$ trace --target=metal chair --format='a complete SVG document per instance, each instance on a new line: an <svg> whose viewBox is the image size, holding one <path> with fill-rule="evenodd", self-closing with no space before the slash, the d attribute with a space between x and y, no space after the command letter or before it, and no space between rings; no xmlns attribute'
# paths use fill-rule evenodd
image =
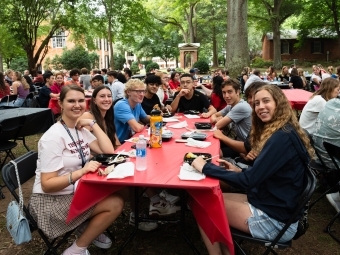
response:
<svg viewBox="0 0 340 255"><path fill-rule="evenodd" d="M31 151L25 154L14 160L17 164L20 181L21 185L25 183L29 180L35 176L37 158L39 153ZM68 232L57 242L57 238L51 241L48 238L38 227L36 222L30 213L27 206L23 205L23 210L30 224L31 232L37 230L39 234L49 249L43 254L49 254L51 253L57 255L57 250L60 246L62 244L67 241L68 237L74 232L72 231ZM14 165L10 163L7 163L2 170L2 177L7 187L10 192L19 203L19 197L16 191L18 186Z"/></svg>
<svg viewBox="0 0 340 255"><path fill-rule="evenodd" d="M294 212L288 221L287 221L282 229L273 241L257 238L253 237L249 234L236 229L231 228L231 233L233 237L235 248L241 252L241 254L246 255L245 251L242 249L241 245L243 241L247 241L259 244L266 248L265 252L262 254L266 255L270 253L277 254L274 250L276 248L280 249L284 249L291 246L293 240L283 243L279 241L290 225L296 221L296 217L302 212L311 198L315 189L317 181L313 172L308 166L305 170L304 179L304 183L305 187L303 192L297 201L298 201L298 205Z"/></svg>
<svg viewBox="0 0 340 255"><path fill-rule="evenodd" d="M17 142L16 141L18 137L19 133L25 122L26 118L25 116L19 116L21 117L17 117L9 119L3 120L0 124L0 152L4 152L6 153L5 157L2 161L1 164L0 169L2 169L8 157L9 157L13 160L16 158L11 150L17 146ZM1 190L2 187L5 187L2 185L0 185L0 198L4 198L4 196Z"/></svg>
<svg viewBox="0 0 340 255"><path fill-rule="evenodd" d="M24 102L21 107L31 107L33 98L34 98L34 93L32 92L30 92L26 97Z"/></svg>
<svg viewBox="0 0 340 255"><path fill-rule="evenodd" d="M338 171L340 172L340 167L338 163L339 161L340 163L340 147L335 145L328 142L323 142L324 147L326 150L331 159L337 170ZM331 227L335 221L340 215L340 210L331 220L328 224L325 230L331 237L339 243L340 243L340 239L335 236L332 232ZM340 179L339 181L335 186L336 191L339 192L340 192Z"/></svg>
<svg viewBox="0 0 340 255"><path fill-rule="evenodd" d="M320 162L320 163L313 159L311 160L309 165L312 170L317 178L320 179L320 177L327 182L328 187L326 191L323 193L309 205L309 209L310 209L319 201L328 194L332 192L335 189L334 184L331 180L335 169L331 169L327 167L318 151L315 147L314 145L314 141L311 134L306 130L304 130L305 132L308 136L310 143L314 149L317 157Z"/></svg>

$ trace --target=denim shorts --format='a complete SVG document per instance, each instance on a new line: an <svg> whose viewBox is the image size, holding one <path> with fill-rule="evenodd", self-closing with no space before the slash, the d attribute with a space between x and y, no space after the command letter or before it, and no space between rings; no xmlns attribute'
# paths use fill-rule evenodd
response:
<svg viewBox="0 0 340 255"><path fill-rule="evenodd" d="M270 217L265 213L259 209L248 203L252 216L248 218L248 224L250 231L251 235L256 238L259 238L272 241L274 240L285 224L278 221ZM279 241L280 242L286 242L291 240L294 236L297 230L298 222L291 224Z"/></svg>

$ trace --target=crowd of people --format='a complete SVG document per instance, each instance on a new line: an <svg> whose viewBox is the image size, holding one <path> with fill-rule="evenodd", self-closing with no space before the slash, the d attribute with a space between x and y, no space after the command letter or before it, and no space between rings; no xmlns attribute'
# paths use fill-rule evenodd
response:
<svg viewBox="0 0 340 255"><path fill-rule="evenodd" d="M30 210L37 220L39 226L49 238L54 238L77 227L78 239L62 254L89 254L87 248L90 243L105 249L111 247L112 241L102 232L121 214L125 201L134 199L129 189L110 195L67 224L65 222L74 192L74 183L87 173L96 171L101 164L95 161L89 161L90 155L102 153L111 154L128 139L144 130L146 124L150 123L150 113L154 105L158 105L164 113L181 113L191 110L199 111L201 117L208 119L215 127L213 136L220 141L220 166L210 163L199 157L193 161L192 166L207 175L219 179L230 226L251 234L255 237L273 240L297 207L296 200L303 190L303 176L305 167L315 154L305 130L314 136L316 150L320 150L323 159L330 167L334 167L322 145L322 141L329 141L340 146L340 103L339 99L340 85L338 77L320 76L318 87L304 108L299 121L281 89L277 86L268 84L271 80L280 79L296 89L306 87L306 81L302 79L304 72L293 66L283 68L278 76L274 68L270 67L265 80L258 69L244 68L239 79L229 77L228 71L219 69L214 73L211 89L201 86L203 93L197 89L197 77L195 71L187 73L155 71L147 74L144 81L131 78L131 71L125 68L123 72L103 69L98 73L89 74L87 69L72 69L67 76L62 72L38 74L36 81L44 83L39 92L39 103L41 107L48 107L49 98L57 98L61 109L60 119L39 139L36 177L30 202ZM160 216L174 214L181 208L175 204L180 198L167 192L148 188L144 194L150 199L149 216ZM31 87L19 72L6 73L6 77L0 72L0 81L8 83L11 78L13 92L18 94L18 98L22 99ZM199 228L204 242L210 254L230 254L226 246L220 243L211 243L201 227ZM282 237L281 241L291 240L295 234L301 213ZM139 222L139 228L144 231L155 230L158 226L157 222ZM86 112L85 91L92 91L90 110ZM311 79L317 79L320 68L316 66ZM133 205L129 223L134 224L135 215ZM0 93L10 92L5 86L0 85ZM49 144L54 144L52 150Z"/></svg>

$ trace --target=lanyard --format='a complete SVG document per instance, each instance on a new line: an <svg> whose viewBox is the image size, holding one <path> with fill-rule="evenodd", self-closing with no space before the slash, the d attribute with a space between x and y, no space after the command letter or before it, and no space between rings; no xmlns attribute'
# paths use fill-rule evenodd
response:
<svg viewBox="0 0 340 255"><path fill-rule="evenodd" d="M84 157L83 151L81 147L80 141L78 133L78 131L76 128L76 133L79 145L79 149L77 143L75 142L73 137L65 123L61 118L60 122L63 126L69 135L72 140L72 141L76 147L76 148L80 155L82 162L82 166L83 168L86 162L85 155Z"/></svg>

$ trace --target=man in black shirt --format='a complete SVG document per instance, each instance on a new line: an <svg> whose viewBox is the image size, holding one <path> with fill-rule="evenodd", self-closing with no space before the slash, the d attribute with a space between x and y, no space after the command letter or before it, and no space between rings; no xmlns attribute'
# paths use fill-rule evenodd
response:
<svg viewBox="0 0 340 255"><path fill-rule="evenodd" d="M194 88L194 82L193 78L190 74L184 73L180 78L180 86L181 90L175 93L173 101L171 105L172 109L172 113L179 112L184 112L190 110L194 110L198 111L203 114L201 116L205 118L209 118L213 114L217 112L215 108L210 104L206 96L200 92L196 91ZM207 108L207 112L203 111Z"/></svg>
<svg viewBox="0 0 340 255"><path fill-rule="evenodd" d="M54 77L53 73L49 72L45 72L43 76L44 82L45 80L45 85L40 89L39 94L38 101L41 108L47 108L49 103L50 98L58 98L60 94L56 94L52 93L50 87L53 85L55 77Z"/></svg>
<svg viewBox="0 0 340 255"><path fill-rule="evenodd" d="M146 86L146 91L143 100L142 104L141 104L143 109L147 115L151 115L150 114L154 106L157 104L160 109L165 110L165 108L161 106L160 100L157 94L156 94L158 90L162 83L160 76L157 76L153 74L147 76L145 80ZM171 106L165 106L170 109L171 111Z"/></svg>

